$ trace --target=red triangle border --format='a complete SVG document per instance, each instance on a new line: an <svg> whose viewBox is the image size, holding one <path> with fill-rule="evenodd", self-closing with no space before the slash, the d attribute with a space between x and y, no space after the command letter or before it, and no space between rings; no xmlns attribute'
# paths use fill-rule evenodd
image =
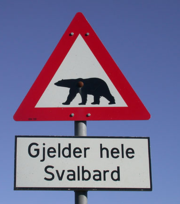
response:
<svg viewBox="0 0 180 204"><path fill-rule="evenodd" d="M99 120L146 120L150 119L150 114L137 95L104 46L82 13L78 12L75 16L62 37L34 83L19 107L14 116L14 120L19 121L76 121ZM34 108L62 62L66 56L76 39L80 33L86 43L89 47L120 94L128 106L129 107L84 107L46 108ZM73 31L74 35L70 35ZM72 118L72 112L74 115ZM85 34L89 33L89 35Z"/></svg>

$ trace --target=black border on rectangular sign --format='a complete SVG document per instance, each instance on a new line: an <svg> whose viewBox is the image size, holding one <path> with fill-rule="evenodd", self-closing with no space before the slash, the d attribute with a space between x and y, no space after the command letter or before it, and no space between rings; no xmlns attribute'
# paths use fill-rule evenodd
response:
<svg viewBox="0 0 180 204"><path fill-rule="evenodd" d="M70 191L70 190L74 191L78 190L93 191L152 191L152 179L151 164L150 145L150 138L148 137L130 137L118 136L120 137L110 136L105 137L103 136L89 136L85 137L79 136L33 136L29 135L31 136L24 135L26 136L18 135L16 136L15 137L15 148L14 173L14 190L65 190ZM148 143L149 168L150 184L150 188L78 188L80 187L74 188L61 188L63 187L58 188L40 187L16 187L16 169L17 151L17 139L18 137L23 138L69 138L73 139L77 138L86 139L97 139L95 138L110 139L147 139Z"/></svg>

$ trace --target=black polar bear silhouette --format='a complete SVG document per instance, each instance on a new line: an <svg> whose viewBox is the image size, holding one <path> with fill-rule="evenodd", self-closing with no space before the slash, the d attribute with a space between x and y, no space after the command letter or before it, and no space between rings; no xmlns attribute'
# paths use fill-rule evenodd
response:
<svg viewBox="0 0 180 204"><path fill-rule="evenodd" d="M73 99L74 99L78 92L81 95L82 101L79 105L85 105L87 101L87 95L93 95L94 97L94 102L90 103L93 104L100 104L100 97L102 96L109 100L109 104L115 104L115 100L113 96L111 94L106 82L99 78L89 78L85 79L80 78L76 79L67 79L61 80L55 83L56 86L67 87L65 88L70 88L69 94L66 101L63 103L61 104L68 105L69 105Z"/></svg>

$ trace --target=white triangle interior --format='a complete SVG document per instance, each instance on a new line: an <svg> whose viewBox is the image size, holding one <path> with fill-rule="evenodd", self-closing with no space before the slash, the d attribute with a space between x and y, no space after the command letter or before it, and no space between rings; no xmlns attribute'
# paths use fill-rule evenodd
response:
<svg viewBox="0 0 180 204"><path fill-rule="evenodd" d="M88 46L80 34L79 34L77 38L66 56L53 77L49 84L40 98L35 107L37 108L44 107L127 107L127 105L109 78ZM77 79L82 77L83 79L90 78L99 78L105 81L109 88L111 94L115 99L115 104L109 105L109 101L103 97L100 98L100 104L94 105L90 104L94 101L93 95L88 95L87 99L87 103L84 105L77 105L82 102L80 94L77 94L73 101L68 105L61 104L66 101L67 97L69 94L69 88L62 87L54 85L57 81L68 79Z"/></svg>

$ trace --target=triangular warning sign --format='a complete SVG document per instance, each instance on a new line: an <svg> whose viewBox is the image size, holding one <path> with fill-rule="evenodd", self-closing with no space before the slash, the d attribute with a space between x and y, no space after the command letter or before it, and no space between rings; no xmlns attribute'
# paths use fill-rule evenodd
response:
<svg viewBox="0 0 180 204"><path fill-rule="evenodd" d="M77 13L61 39L50 57L36 80L15 114L14 119L18 121L40 121L73 120L77 121L84 120L146 120L150 118L150 114L149 113L124 76L90 25L85 18L82 13Z"/></svg>

